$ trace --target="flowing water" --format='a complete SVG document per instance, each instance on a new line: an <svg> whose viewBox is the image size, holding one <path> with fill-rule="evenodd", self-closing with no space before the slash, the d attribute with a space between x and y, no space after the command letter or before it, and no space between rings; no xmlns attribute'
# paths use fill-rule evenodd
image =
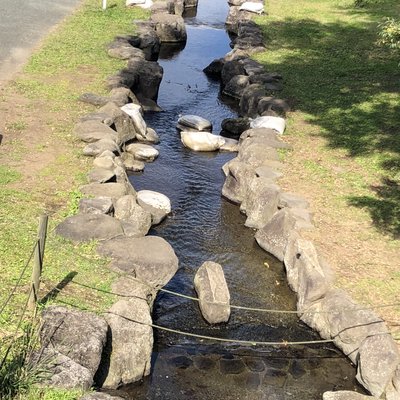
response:
<svg viewBox="0 0 400 400"><path fill-rule="evenodd" d="M238 207L220 198L224 178L221 167L235 155L227 153L195 153L184 148L175 127L179 114L196 114L211 120L217 132L224 118L235 117L236 113L219 99L219 83L209 79L202 71L213 59L221 57L229 51L229 38L224 29L224 23L228 10L226 0L200 0L197 15L186 18L188 37L186 46L164 47L159 61L165 70L158 101L164 112L146 114L146 122L160 134L160 156L153 164L147 164L144 174L130 176L136 190L148 189L163 193L171 199L174 213L149 233L165 238L173 247L180 261L180 269L166 288L194 296L193 279L198 268L205 260L219 262L223 267L230 291L232 305L295 310L295 296L287 286L283 265L258 247L254 239L254 231L244 227L244 219ZM287 346L241 346L197 339L156 330L151 376L142 382L119 390L118 395L128 399L196 399L200 400L223 399L321 399L323 391L346 389L360 390L354 380L355 370L334 347L329 345ZM217 337L259 341L290 341L319 340L318 336L299 321L295 315L258 313L234 310L228 323L210 327L202 318L197 303L161 292L155 303L153 317L156 324L183 331Z"/></svg>

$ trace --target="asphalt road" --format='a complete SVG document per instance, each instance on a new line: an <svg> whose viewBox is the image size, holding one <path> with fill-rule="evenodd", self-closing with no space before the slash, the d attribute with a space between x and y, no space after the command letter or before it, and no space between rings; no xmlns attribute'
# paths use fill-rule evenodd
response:
<svg viewBox="0 0 400 400"><path fill-rule="evenodd" d="M0 85L13 77L14 73L18 72L41 41L63 18L71 13L80 2L82 0L0 0Z"/></svg>

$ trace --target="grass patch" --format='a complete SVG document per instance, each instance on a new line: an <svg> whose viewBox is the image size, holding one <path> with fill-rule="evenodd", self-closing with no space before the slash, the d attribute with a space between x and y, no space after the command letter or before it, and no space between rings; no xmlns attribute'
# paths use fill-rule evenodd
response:
<svg viewBox="0 0 400 400"><path fill-rule="evenodd" d="M35 242L39 216L43 213L51 214L40 293L41 307L54 303L70 305L99 312L107 310L116 299L112 294L107 294L116 275L106 267L107 260L96 255L96 242L77 245L56 236L53 231L56 225L67 216L76 213L81 193L76 189L85 182L91 161L81 155L82 144L75 139L72 130L80 115L93 111L94 107L77 102L77 98L84 92L106 93L105 78L123 68L127 63L107 57L106 46L118 34L134 34L135 27L132 21L136 19L146 19L149 13L140 9L125 7L124 2L109 0L107 10L103 11L97 0L85 0L78 10L51 34L38 52L33 55L21 74L3 90L0 107L5 107L5 123L7 140L2 145L6 150L0 157L0 201L2 205L0 212L0 272L3 280L0 289L0 307L16 287L15 292L0 316L0 339L8 336L17 327L29 290L32 263L27 263ZM20 386L9 398L21 399L70 400L80 397L80 392L33 388L31 380L21 376L20 382L17 376L15 381L4 381L9 387ZM16 347L15 358L11 357L10 362L17 359L19 355ZM21 280L18 278L27 265L26 271ZM18 373L26 373L23 366ZM36 165L30 165L32 158Z"/></svg>
<svg viewBox="0 0 400 400"><path fill-rule="evenodd" d="M382 0L378 2L366 2L362 8L355 8L353 0L301 0L288 0L283 2L270 0L267 6L269 15L257 18L265 33L268 50L256 57L268 70L282 73L285 79L285 88L281 96L289 100L294 111L289 135L323 135L332 151L345 150L345 156L350 158L362 168L358 178L364 182L358 186L366 188L363 192L348 196L348 206L361 208L370 213L376 228L381 232L395 238L400 238L400 107L398 54L377 45L379 25L385 17L399 18L400 14L400 3L393 0Z"/></svg>

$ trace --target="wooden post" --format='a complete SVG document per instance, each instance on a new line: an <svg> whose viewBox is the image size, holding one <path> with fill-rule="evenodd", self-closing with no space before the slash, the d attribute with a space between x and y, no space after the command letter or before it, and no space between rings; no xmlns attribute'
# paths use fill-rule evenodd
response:
<svg viewBox="0 0 400 400"><path fill-rule="evenodd" d="M38 298L38 294L40 285L40 280L43 266L43 262L45 246L47 232L48 218L47 214L40 217L39 226L37 239L37 243L34 255L34 263L32 275L32 281L31 283L32 287L32 291L31 291L28 305L31 310L35 309Z"/></svg>
<svg viewBox="0 0 400 400"><path fill-rule="evenodd" d="M103 6L103 10L105 10L107 7L107 0L103 0L102 2Z"/></svg>

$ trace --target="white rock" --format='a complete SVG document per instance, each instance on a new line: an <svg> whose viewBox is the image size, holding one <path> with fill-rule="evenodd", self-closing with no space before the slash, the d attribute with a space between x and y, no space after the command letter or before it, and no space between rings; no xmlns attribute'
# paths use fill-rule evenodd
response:
<svg viewBox="0 0 400 400"><path fill-rule="evenodd" d="M138 6L142 8L147 9L151 8L153 5L153 1L151 0L147 0L142 4L138 4Z"/></svg>
<svg viewBox="0 0 400 400"><path fill-rule="evenodd" d="M256 13L260 14L264 12L264 7L262 3L254 2L244 2L240 7L239 11L240 10L242 10Z"/></svg>
<svg viewBox="0 0 400 400"><path fill-rule="evenodd" d="M120 108L122 109L121 110L130 116L133 121L136 130L138 135L144 137L146 136L147 127L146 122L145 122L141 113L141 106L137 104L131 103L129 103Z"/></svg>
<svg viewBox="0 0 400 400"><path fill-rule="evenodd" d="M133 143L129 145L127 145L125 150L133 155L135 159L141 161L150 162L154 161L154 159L158 157L159 153L158 150L149 145L140 143Z"/></svg>
<svg viewBox="0 0 400 400"><path fill-rule="evenodd" d="M195 151L215 151L221 148L225 143L225 139L220 136L216 135L206 132L187 132L183 131L181 134L181 140L185 147Z"/></svg>
<svg viewBox="0 0 400 400"><path fill-rule="evenodd" d="M204 118L199 116L193 115L183 115L185 116L181 116L178 120L178 124L180 125L187 126L191 128L199 130L199 131L208 130L212 129L212 125L211 122Z"/></svg>
<svg viewBox="0 0 400 400"><path fill-rule="evenodd" d="M256 118L250 122L250 127L254 129L257 128L267 128L272 129L276 131L280 134L283 134L285 130L286 124L284 119L280 117L268 116L264 116Z"/></svg>
<svg viewBox="0 0 400 400"><path fill-rule="evenodd" d="M126 6L131 6L141 4L143 4L147 1L145 0L126 0Z"/></svg>
<svg viewBox="0 0 400 400"><path fill-rule="evenodd" d="M171 203L168 197L163 194L156 192L148 190L142 190L137 193L137 203L144 209L150 212L152 216L152 224L155 225L160 223L171 211Z"/></svg>

